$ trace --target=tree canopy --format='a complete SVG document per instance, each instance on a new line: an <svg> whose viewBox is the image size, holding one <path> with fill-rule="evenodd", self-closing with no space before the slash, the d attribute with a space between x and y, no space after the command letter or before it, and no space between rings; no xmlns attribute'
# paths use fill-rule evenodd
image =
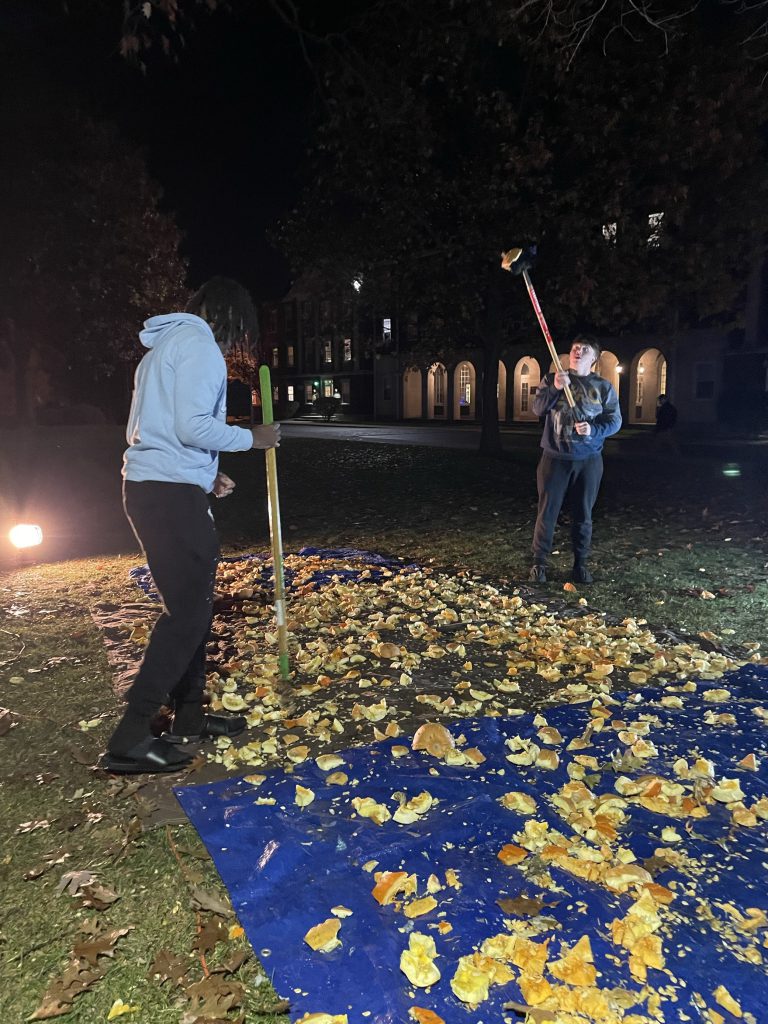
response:
<svg viewBox="0 0 768 1024"><path fill-rule="evenodd" d="M185 266L178 252L180 236L171 217L162 210L160 191L148 175L141 153L123 141L115 130L89 117L62 91L18 59L14 69L17 84L23 84L23 104L11 95L0 101L0 134L15 143L0 150L0 220L3 224L3 245L0 249L0 357L5 375L15 377L17 417L24 417L33 401L27 369L36 360L46 367L51 387L50 399L101 405L108 413L121 412L126 395L126 380L137 351L136 329L145 317L183 302Z"/></svg>
<svg viewBox="0 0 768 1024"><path fill-rule="evenodd" d="M767 99L753 70L724 36L724 27L699 18L664 59L620 36L608 52L595 40L586 40L578 63L511 16L504 0L400 1L369 14L350 47L329 61L325 74L326 97L303 202L287 226L286 237L298 264L317 266L345 281L360 275L370 290L377 281L397 289L400 304L419 313L431 345L481 344L486 353L486 397L495 396L498 353L518 320L531 324L524 292L499 273L500 251L535 241L542 254L537 272L551 321L560 332L588 327L605 332L682 327L712 316L736 321L739 295L766 228L765 120ZM488 415L484 444L494 447L492 415Z"/></svg>

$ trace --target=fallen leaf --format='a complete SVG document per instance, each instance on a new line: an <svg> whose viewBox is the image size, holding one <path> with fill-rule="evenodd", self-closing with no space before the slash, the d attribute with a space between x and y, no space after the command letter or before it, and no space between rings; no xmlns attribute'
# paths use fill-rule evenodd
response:
<svg viewBox="0 0 768 1024"><path fill-rule="evenodd" d="M194 886L190 889L191 905L193 909L207 912L211 912L225 918L233 917L234 914L230 904L216 896L216 895L197 886Z"/></svg>
<svg viewBox="0 0 768 1024"><path fill-rule="evenodd" d="M154 960L147 973L148 978L163 984L167 981L171 981L174 985L181 986L185 980L191 962L186 958L178 955L164 948L157 953Z"/></svg>
<svg viewBox="0 0 768 1024"><path fill-rule="evenodd" d="M114 1002L107 1016L107 1022L129 1013L137 1012L139 1008L138 1006L132 1006L124 1002L119 998L114 1001Z"/></svg>

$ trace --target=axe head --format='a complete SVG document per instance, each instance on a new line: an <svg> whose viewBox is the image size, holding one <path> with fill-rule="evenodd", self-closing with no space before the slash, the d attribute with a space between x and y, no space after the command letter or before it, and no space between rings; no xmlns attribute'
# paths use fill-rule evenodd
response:
<svg viewBox="0 0 768 1024"><path fill-rule="evenodd" d="M515 275L521 275L523 271L531 269L535 260L536 254L536 246L534 245L524 248L514 248L502 253L501 268Z"/></svg>

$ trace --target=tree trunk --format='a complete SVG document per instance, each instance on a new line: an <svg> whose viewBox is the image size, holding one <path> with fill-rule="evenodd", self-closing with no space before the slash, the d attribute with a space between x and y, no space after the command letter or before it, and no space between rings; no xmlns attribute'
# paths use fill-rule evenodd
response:
<svg viewBox="0 0 768 1024"><path fill-rule="evenodd" d="M501 333L501 315L500 276L503 272L497 266L490 271L487 290L486 307L482 331L484 357L482 395L482 415L479 451L484 455L498 456L502 450L498 411L498 368L502 342Z"/></svg>
<svg viewBox="0 0 768 1024"><path fill-rule="evenodd" d="M30 352L28 345L19 345L16 333L16 326L14 318L6 318L5 340L3 347L7 354L11 369L15 405L14 414L14 420L18 425L27 424L31 421L31 416L28 375Z"/></svg>
<svg viewBox="0 0 768 1024"><path fill-rule="evenodd" d="M482 414L479 452L488 455L499 455L502 449L498 412L498 371L501 343L498 330L493 336L485 336L484 341L484 359L482 393Z"/></svg>

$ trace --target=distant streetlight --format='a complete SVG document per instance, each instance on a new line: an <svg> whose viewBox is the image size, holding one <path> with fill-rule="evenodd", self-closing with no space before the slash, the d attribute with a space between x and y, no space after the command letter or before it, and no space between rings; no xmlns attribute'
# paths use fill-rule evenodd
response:
<svg viewBox="0 0 768 1024"><path fill-rule="evenodd" d="M362 287L362 278L356 278L352 280L352 286L355 291L359 293Z"/></svg>
<svg viewBox="0 0 768 1024"><path fill-rule="evenodd" d="M8 535L11 542L15 547L19 549L31 547L41 544L43 539L43 533L40 526L33 524L17 524L10 530Z"/></svg>

